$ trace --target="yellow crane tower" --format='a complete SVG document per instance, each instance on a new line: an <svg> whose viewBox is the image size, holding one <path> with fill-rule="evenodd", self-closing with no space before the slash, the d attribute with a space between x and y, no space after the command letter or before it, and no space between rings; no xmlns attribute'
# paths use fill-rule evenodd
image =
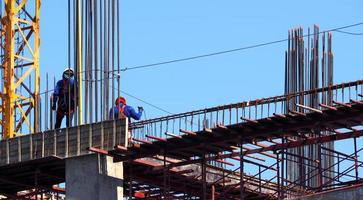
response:
<svg viewBox="0 0 363 200"><path fill-rule="evenodd" d="M11 138L20 134L22 129L28 130L33 133L40 129L39 94L40 85L39 66L39 51L40 39L39 34L40 0L4 0L2 5L4 9L1 20L2 29L1 34L2 66L1 66L3 82L0 95L1 99L1 105L0 109L1 115L2 139ZM22 126L27 126L27 129Z"/></svg>

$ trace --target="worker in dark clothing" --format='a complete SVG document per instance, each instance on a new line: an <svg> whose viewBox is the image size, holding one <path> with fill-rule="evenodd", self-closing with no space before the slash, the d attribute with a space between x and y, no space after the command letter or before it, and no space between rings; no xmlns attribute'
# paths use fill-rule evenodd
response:
<svg viewBox="0 0 363 200"><path fill-rule="evenodd" d="M110 113L109 115L110 119L116 119L125 118L129 118L129 122L131 118L136 120L140 120L143 111L143 107L138 107L138 112L135 111L134 108L126 104L126 99L123 97L118 97L115 102L115 106L114 107L110 109Z"/></svg>
<svg viewBox="0 0 363 200"><path fill-rule="evenodd" d="M74 71L70 68L66 68L63 73L62 78L62 80L59 80L56 85L53 95L52 110L57 110L56 113L56 118L55 129L61 128L60 127L64 116L66 116L66 126L70 128L70 123L72 120L74 112L76 105L76 100L74 96L75 90Z"/></svg>

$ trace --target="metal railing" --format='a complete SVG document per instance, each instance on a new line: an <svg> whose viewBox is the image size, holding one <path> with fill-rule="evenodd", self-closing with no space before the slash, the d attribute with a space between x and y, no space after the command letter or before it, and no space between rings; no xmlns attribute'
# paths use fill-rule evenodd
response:
<svg viewBox="0 0 363 200"><path fill-rule="evenodd" d="M195 132L200 131L206 128L211 128L221 124L226 126L227 125L237 124L247 120L256 120L272 116L278 113L286 113L287 104L290 104L295 98L302 98L306 99L311 98L323 98L323 93L332 93L333 97L332 102L327 102L328 105L332 105L335 102L348 102L352 99L358 100L363 98L360 94L363 94L363 80L359 80L346 83L339 84L317 89L283 95L240 102L232 104L219 106L182 113L141 121L131 123L130 127L132 130L132 137L135 138L145 140L147 135L155 137L164 138L171 134L179 136L183 134L180 130L186 130ZM290 111L294 111L303 112L303 109L294 105Z"/></svg>

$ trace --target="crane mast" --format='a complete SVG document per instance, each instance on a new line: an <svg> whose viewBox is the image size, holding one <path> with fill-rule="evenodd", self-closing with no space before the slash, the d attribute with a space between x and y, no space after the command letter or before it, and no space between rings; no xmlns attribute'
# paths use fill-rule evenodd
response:
<svg viewBox="0 0 363 200"><path fill-rule="evenodd" d="M2 5L1 28L1 60L2 64L1 68L2 74L1 95L1 105L0 110L2 118L1 123L2 139L12 138L26 131L32 133L36 132L40 129L39 94L40 86L39 63L39 47L40 43L39 30L39 26L40 8L41 0L4 0Z"/></svg>

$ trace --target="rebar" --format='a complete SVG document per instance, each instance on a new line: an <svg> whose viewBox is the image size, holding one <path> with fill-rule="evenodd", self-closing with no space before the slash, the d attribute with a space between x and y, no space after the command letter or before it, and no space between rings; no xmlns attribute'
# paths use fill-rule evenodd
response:
<svg viewBox="0 0 363 200"><path fill-rule="evenodd" d="M286 52L286 60L285 69L286 73L285 80L285 94L298 93L307 90L311 90L313 91L320 87L328 88L328 90L320 93L314 92L306 96L295 97L291 97L285 107L285 113L292 111L303 113L310 112L319 108L319 104L321 103L329 106L332 105L332 93L330 88L333 83L333 61L331 45L332 38L330 32L326 39L326 32L320 37L318 26L315 25L312 35L313 36L310 43L310 28L308 31L308 46L305 47L304 35L302 27L289 31L289 36L288 49ZM294 160L295 162L286 161L288 172L288 178L291 182L300 178L302 186L315 186L322 185L324 180L320 181L317 178L308 182L304 181L303 177L312 170L310 166L304 166L302 160ZM312 158L319 159L320 151L320 145L312 145L308 147L298 148L289 150L290 153L294 153L303 156L308 156ZM319 165L322 164L325 168L332 165L334 160L327 156L323 156ZM326 135L331 133L317 129L311 133L310 138L320 134ZM329 142L326 146L331 149L334 149L334 144ZM305 105L310 109L306 109L298 105ZM333 174L325 174L328 178L333 176ZM320 45L320 38L321 39L323 45ZM326 41L328 45L326 48Z"/></svg>

